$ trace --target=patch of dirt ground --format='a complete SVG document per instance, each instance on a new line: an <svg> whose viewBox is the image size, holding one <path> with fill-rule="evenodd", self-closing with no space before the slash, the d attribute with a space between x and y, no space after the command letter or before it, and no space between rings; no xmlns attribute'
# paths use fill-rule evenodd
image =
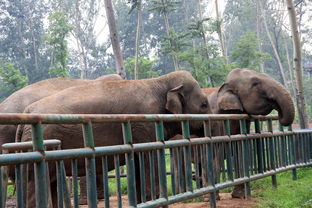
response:
<svg viewBox="0 0 312 208"><path fill-rule="evenodd" d="M230 193L220 193L221 200L217 201L217 208L256 208L256 203L255 199L246 200L242 199L232 199ZM171 208L205 208L209 207L209 202L191 202L189 203L178 203L168 206ZM114 207L112 208L118 207L118 201L116 196L112 196L111 198L110 196L110 207ZM127 196L122 196L122 201L123 207L127 207L128 203L128 201ZM104 201L100 199L98 206L100 207L104 207ZM87 206L85 205L81 205L78 207L83 208L87 208Z"/></svg>

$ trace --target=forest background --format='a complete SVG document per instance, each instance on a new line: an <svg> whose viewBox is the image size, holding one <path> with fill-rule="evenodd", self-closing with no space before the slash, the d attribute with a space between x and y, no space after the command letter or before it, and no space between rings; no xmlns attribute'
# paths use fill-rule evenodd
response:
<svg viewBox="0 0 312 208"><path fill-rule="evenodd" d="M203 87L221 86L228 72L235 67L248 68L261 72L267 73L287 87L295 100L296 96L296 87L293 58L293 45L287 7L283 0L152 0L56 0L52 1L42 0L1 0L0 5L0 99L3 100L15 91L29 84L45 79L55 77L67 77L87 79L93 79L105 74L116 73L121 66L127 79L140 79L154 77L177 70L189 70ZM303 83L308 116L312 119L312 23L312 0L294 0L302 51ZM116 26L116 37L121 47L121 65L115 57L109 32L109 13L104 7L111 2Z"/></svg>

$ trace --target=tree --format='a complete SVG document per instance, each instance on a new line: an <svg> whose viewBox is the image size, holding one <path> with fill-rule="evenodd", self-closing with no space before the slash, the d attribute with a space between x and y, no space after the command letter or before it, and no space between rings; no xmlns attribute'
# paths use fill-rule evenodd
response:
<svg viewBox="0 0 312 208"><path fill-rule="evenodd" d="M261 1L259 0L257 0L258 2L260 14L262 16L263 20L263 25L264 23L266 33L268 37L274 53L274 56L277 62L280 75L283 86L284 84L287 88L287 84L285 75L283 66L281 60L280 56L276 47L274 43L268 28L266 16L264 10L263 12L263 7Z"/></svg>
<svg viewBox="0 0 312 208"><path fill-rule="evenodd" d="M67 23L67 20L65 16L62 12L56 11L49 16L49 27L48 32L45 37L46 42L51 46L51 65L49 69L51 75L59 77L65 77L69 76L67 69L66 71L67 64L67 60L68 54L66 37L73 28L72 26Z"/></svg>
<svg viewBox="0 0 312 208"><path fill-rule="evenodd" d="M141 34L142 20L142 0L132 0L132 6L129 12L130 14L134 8L137 8L137 23L136 32L135 49L135 57L134 72L134 76L133 76L135 80L138 79L138 69L141 69L137 66L139 65L138 61L139 57L139 53L140 39Z"/></svg>
<svg viewBox="0 0 312 208"><path fill-rule="evenodd" d="M160 75L161 71L162 70L152 70L153 65L154 65L157 60L158 59L150 59L147 57L140 57L137 63L140 70L137 75L137 79L141 79L157 77ZM130 57L125 60L125 65L127 68L131 78L134 78L135 74L134 75L135 71L136 57Z"/></svg>
<svg viewBox="0 0 312 208"><path fill-rule="evenodd" d="M27 77L22 75L18 69L16 69L12 63L3 61L4 60L0 59L0 86L1 92L0 96L1 96L0 100L4 99L5 98L14 92L18 90L27 85L28 81Z"/></svg>
<svg viewBox="0 0 312 208"><path fill-rule="evenodd" d="M112 45L115 58L116 66L116 70L119 75L121 75L121 77L125 79L126 77L126 71L124 66L123 57L118 36L115 19L114 12L111 0L104 0L105 5L106 17L107 17L110 34L110 37Z"/></svg>
<svg viewBox="0 0 312 208"><path fill-rule="evenodd" d="M16 1L2 0L0 4L0 46L0 57L9 62L13 63L15 67L28 77L30 83L32 83L48 76L48 69L49 67L47 49L42 38L44 34L44 17L47 16L48 9L46 1L38 1L34 0L22 1Z"/></svg>
<svg viewBox="0 0 312 208"><path fill-rule="evenodd" d="M299 116L300 126L302 128L308 128L308 120L306 110L305 97L304 95L303 80L302 76L301 53L300 39L299 34L298 27L296 19L296 13L293 1L291 0L285 0L287 7L289 15L289 20L291 28L293 43L294 52L293 57L295 72L296 76L296 85L297 107Z"/></svg>
<svg viewBox="0 0 312 208"><path fill-rule="evenodd" d="M181 2L180 1L166 0L153 0L152 3L153 3L153 7L150 11L154 10L158 11L159 14L163 16L165 25L166 33L167 37L166 38L169 42L168 41L169 46L174 48L174 44L176 43L172 43L171 40L175 38L169 37L174 34L174 30L170 27L169 21L169 17L168 16L170 12L174 11L177 4ZM177 56L173 53L171 53L173 61L175 71L180 70L179 63Z"/></svg>
<svg viewBox="0 0 312 208"><path fill-rule="evenodd" d="M236 47L232 52L231 56L233 61L237 61L238 67L242 68L246 68L257 69L259 68L260 63L262 63L266 60L270 59L270 55L266 53L259 52L258 49L258 42L261 40L257 39L257 38L253 32L249 32L244 35L240 38L242 39L237 42L236 43Z"/></svg>

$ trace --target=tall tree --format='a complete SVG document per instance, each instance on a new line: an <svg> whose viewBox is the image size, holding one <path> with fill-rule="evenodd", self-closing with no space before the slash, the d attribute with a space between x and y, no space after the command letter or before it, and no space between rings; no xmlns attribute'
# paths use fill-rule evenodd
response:
<svg viewBox="0 0 312 208"><path fill-rule="evenodd" d="M58 11L54 11L49 17L49 25L48 32L45 37L47 44L51 46L51 65L49 69L50 73L54 76L61 77L65 77L69 76L69 74L66 68L67 66L67 60L68 54L67 43L66 38L71 30L73 29L73 27L67 23L67 19L63 13Z"/></svg>
<svg viewBox="0 0 312 208"><path fill-rule="evenodd" d="M138 79L138 75L139 63L138 64L139 56L140 38L141 34L142 22L142 0L132 0L132 6L129 13L131 13L135 7L136 9L137 7L137 22L136 31L135 48L135 55L134 72L134 78L135 80Z"/></svg>
<svg viewBox="0 0 312 208"><path fill-rule="evenodd" d="M153 0L152 2L154 6L152 10L156 10L157 11L163 16L164 20L167 38L168 41L169 39L169 43L172 47L174 45L171 40L174 38L169 37L174 34L174 31L172 27L171 29L169 22L169 18L168 16L170 12L175 10L175 6L179 3L180 3L179 1L167 0ZM176 55L172 53L172 57L175 71L176 71L180 69L178 59Z"/></svg>
<svg viewBox="0 0 312 208"><path fill-rule="evenodd" d="M228 59L226 50L224 40L222 29L222 21L220 17L219 7L218 0L215 0L216 17L216 25L217 33L219 38L221 50L223 56L227 65L228 62Z"/></svg>
<svg viewBox="0 0 312 208"><path fill-rule="evenodd" d="M266 16L265 12L263 8L262 1L258 0L259 10L260 14L263 20L263 22L265 29L266 33L268 37L274 53L274 56L277 62L280 75L283 85L287 86L287 84L284 70L280 56L276 47L276 45L275 45L269 30Z"/></svg>
<svg viewBox="0 0 312 208"><path fill-rule="evenodd" d="M121 77L125 79L126 77L126 71L125 69L123 57L118 36L115 19L114 12L111 0L104 0L106 15L108 22L109 29L110 33L110 37L112 45L115 58L116 66L116 70L119 75L121 75Z"/></svg>
<svg viewBox="0 0 312 208"><path fill-rule="evenodd" d="M296 13L294 5L294 2L291 0L285 0L289 15L289 20L291 28L293 43L294 52L293 57L295 72L296 76L296 85L297 107L299 116L300 126L302 128L308 128L308 120L307 116L305 100L303 84L301 58L302 60L301 53L301 47L299 33L296 17Z"/></svg>

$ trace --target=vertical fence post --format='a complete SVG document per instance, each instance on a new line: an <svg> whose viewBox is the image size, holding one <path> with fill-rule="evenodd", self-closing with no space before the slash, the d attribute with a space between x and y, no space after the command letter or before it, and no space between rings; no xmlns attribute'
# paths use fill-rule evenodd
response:
<svg viewBox="0 0 312 208"><path fill-rule="evenodd" d="M87 189L87 195L88 207L91 208L97 207L97 198L96 179L96 172L95 161L95 157L94 154L91 158L87 158L85 159L86 167ZM84 143L85 147L92 148L90 149L94 150L94 143L92 127L91 121L83 124L83 133Z"/></svg>
<svg viewBox="0 0 312 208"><path fill-rule="evenodd" d="M228 143L227 141L226 148L227 156L226 160L227 158L226 164L227 162L227 168L228 176L229 180L234 180L233 175L233 168L232 163L233 163L232 159L232 155L231 140ZM230 123L228 119L224 121L225 131L227 136L230 138L231 133L230 128Z"/></svg>
<svg viewBox="0 0 312 208"><path fill-rule="evenodd" d="M193 191L192 182L192 175L191 158L191 146L189 145L184 147L185 161L186 179L186 185L187 191ZM183 138L186 139L190 140L190 136L189 121L182 121L182 126Z"/></svg>
<svg viewBox="0 0 312 208"><path fill-rule="evenodd" d="M48 197L47 196L48 190L48 185L50 186L50 184L48 184L47 186L46 175L46 164L44 160L35 163L35 181L36 207L38 208L47 207ZM40 152L40 153L44 155L43 135L43 131L41 123L39 122L40 123L32 124L32 133L33 147L34 151Z"/></svg>
<svg viewBox="0 0 312 208"><path fill-rule="evenodd" d="M166 169L165 150L166 149L158 149L157 152L158 168L159 174L160 192L160 197L163 198L167 199L167 189L166 170ZM155 123L156 137L157 141L164 142L164 131L163 122L161 121ZM167 207L169 206L165 206L163 207Z"/></svg>
<svg viewBox="0 0 312 208"><path fill-rule="evenodd" d="M275 160L275 156L274 152L277 150L274 148L274 137L270 137L269 140L269 147L270 163L270 169L274 170L276 169ZM268 131L272 133L273 135L273 128L272 119L269 119L268 122ZM276 175L272 175L272 183L273 187L277 188L277 182Z"/></svg>
<svg viewBox="0 0 312 208"><path fill-rule="evenodd" d="M260 138L256 140L257 155L258 165L258 173L263 173L263 144L261 136ZM261 132L260 126L260 122L257 118L254 122L255 122L255 132L260 134Z"/></svg>
<svg viewBox="0 0 312 208"><path fill-rule="evenodd" d="M250 165L249 157L250 153L249 152L250 147L249 143L250 143L249 139L245 139L244 141L243 139L243 149L244 147L243 154L243 162L244 176L249 178L250 176L250 171L249 173L250 167L249 163ZM245 188L245 198L250 200L251 194L250 182L247 182L244 184ZM240 120L241 132L241 134L245 135L247 138L247 130L246 123L246 119L242 119L244 120Z"/></svg>
<svg viewBox="0 0 312 208"><path fill-rule="evenodd" d="M127 174L127 179L128 184L127 188L129 201L129 207L136 207L137 205L136 193L135 174L134 156L134 152L133 151L129 153L126 153ZM131 126L129 122L123 122L122 124L123 136L125 145L126 144L132 145L133 139L132 140Z"/></svg>
<svg viewBox="0 0 312 208"><path fill-rule="evenodd" d="M214 164L214 160L218 160L220 158L213 158L213 143L209 143L208 146L208 185L215 186L215 180L213 162ZM208 121L204 121L204 129L205 137L210 137L210 139L212 135L211 130L211 123L209 119ZM210 194L210 207L212 208L216 208L216 193L215 191L211 193ZM214 167L217 169L216 173L217 171L220 175L220 167ZM216 163L220 164L220 160ZM217 153L218 156L220 153ZM221 153L222 155L223 153L223 152ZM222 151L221 149L220 151Z"/></svg>

